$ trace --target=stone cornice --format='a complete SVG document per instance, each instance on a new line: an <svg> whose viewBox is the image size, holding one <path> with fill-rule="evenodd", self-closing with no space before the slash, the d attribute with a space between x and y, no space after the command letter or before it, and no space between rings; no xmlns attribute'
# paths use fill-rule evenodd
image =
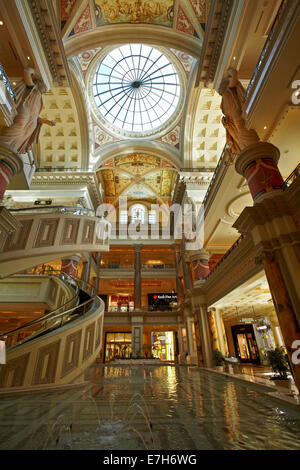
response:
<svg viewBox="0 0 300 470"><path fill-rule="evenodd" d="M57 20L53 6L52 0L28 0L30 8L44 51L51 72L54 85L59 86L71 86L72 82L72 78L69 69L65 53Z"/></svg>
<svg viewBox="0 0 300 470"><path fill-rule="evenodd" d="M31 185L31 189L35 189L36 186L44 185L55 186L63 185L66 186L78 186L87 185L94 207L97 208L101 204L102 200L99 189L99 183L96 174L93 172L59 172L52 172L50 171L46 173L42 172L36 172L32 180Z"/></svg>
<svg viewBox="0 0 300 470"><path fill-rule="evenodd" d="M207 23L206 28L203 45L199 62L199 66L196 81L196 85L197 87L201 81L206 85L214 79L226 32L233 4L233 0L212 0Z"/></svg>

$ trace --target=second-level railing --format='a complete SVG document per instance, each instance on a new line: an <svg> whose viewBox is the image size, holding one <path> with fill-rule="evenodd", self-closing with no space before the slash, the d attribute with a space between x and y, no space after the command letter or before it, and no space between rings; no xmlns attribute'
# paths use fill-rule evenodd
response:
<svg viewBox="0 0 300 470"><path fill-rule="evenodd" d="M210 272L204 279L207 280L218 268L224 261L232 252L236 247L240 245L241 241L245 238L245 235L242 234L229 249L219 261L218 261L214 267Z"/></svg>
<svg viewBox="0 0 300 470"><path fill-rule="evenodd" d="M158 270L171 269L175 269L175 265L171 264L142 264L141 267L144 270ZM129 270L134 269L134 264L102 264L99 269L112 269L110 270L119 269L127 269Z"/></svg>
<svg viewBox="0 0 300 470"><path fill-rule="evenodd" d="M89 209L78 206L51 205L43 204L44 205L39 205L23 208L9 208L9 211L15 214L28 214L41 212L46 213L72 214L75 215L96 216L96 211L92 209Z"/></svg>

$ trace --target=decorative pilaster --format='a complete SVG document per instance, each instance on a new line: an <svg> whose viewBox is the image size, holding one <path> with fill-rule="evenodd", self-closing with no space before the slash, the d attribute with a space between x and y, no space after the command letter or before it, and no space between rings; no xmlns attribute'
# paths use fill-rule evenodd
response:
<svg viewBox="0 0 300 470"><path fill-rule="evenodd" d="M62 259L62 263L61 270L62 271L66 273L75 277L77 277L77 272L78 264L81 258L81 255L79 254L75 254L70 257Z"/></svg>
<svg viewBox="0 0 300 470"><path fill-rule="evenodd" d="M142 245L134 245L135 255L135 259L134 266L135 270L134 289L134 304L135 310L140 310L141 308L141 251Z"/></svg>

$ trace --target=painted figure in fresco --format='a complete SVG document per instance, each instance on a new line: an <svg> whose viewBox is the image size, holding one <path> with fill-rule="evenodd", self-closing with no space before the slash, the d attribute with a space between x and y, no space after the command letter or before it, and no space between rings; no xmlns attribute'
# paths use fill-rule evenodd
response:
<svg viewBox="0 0 300 470"><path fill-rule="evenodd" d="M43 81L39 78L35 76L33 69L29 68L24 70L24 78L15 88L15 117L13 123L10 127L2 129L0 137L0 142L11 149L14 153L24 154L30 149L33 143L37 143L42 125L46 124L51 126L55 126L55 122L40 118L39 115L43 107L42 96L47 90Z"/></svg>
<svg viewBox="0 0 300 470"><path fill-rule="evenodd" d="M226 73L220 85L218 92L222 96L221 109L224 115L222 119L222 123L226 130L226 140L233 154L238 154L245 148L260 141L255 129L246 129L245 121L242 117L242 108L244 101L245 91L238 79L238 72L234 69L229 69Z"/></svg>

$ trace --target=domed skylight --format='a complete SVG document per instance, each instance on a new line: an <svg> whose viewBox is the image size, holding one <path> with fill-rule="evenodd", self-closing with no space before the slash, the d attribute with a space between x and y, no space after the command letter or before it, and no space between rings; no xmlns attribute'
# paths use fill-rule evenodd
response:
<svg viewBox="0 0 300 470"><path fill-rule="evenodd" d="M129 44L112 50L99 64L93 79L93 92L95 103L104 119L116 128L126 132L137 134L149 133L165 124L174 113L179 103L180 93L180 82L176 69L170 61L161 51L149 46L138 44Z"/></svg>

